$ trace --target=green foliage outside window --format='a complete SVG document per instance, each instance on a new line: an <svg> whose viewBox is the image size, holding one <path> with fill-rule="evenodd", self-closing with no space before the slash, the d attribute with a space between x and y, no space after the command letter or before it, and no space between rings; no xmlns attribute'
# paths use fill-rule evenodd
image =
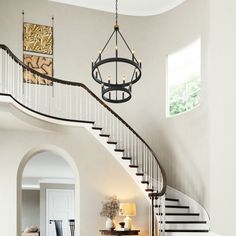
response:
<svg viewBox="0 0 236 236"><path fill-rule="evenodd" d="M169 100L170 98L169 105L169 115L172 116L190 110L199 104L200 98L200 75L191 75L184 83L177 85L171 87L169 91Z"/></svg>

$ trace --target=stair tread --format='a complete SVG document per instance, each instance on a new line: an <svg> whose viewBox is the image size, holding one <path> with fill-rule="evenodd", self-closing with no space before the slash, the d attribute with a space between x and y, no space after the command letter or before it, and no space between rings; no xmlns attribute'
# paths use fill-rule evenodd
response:
<svg viewBox="0 0 236 236"><path fill-rule="evenodd" d="M98 134L102 137L109 137L111 135L107 134Z"/></svg>
<svg viewBox="0 0 236 236"><path fill-rule="evenodd" d="M198 213L165 213L166 216L200 216L200 214Z"/></svg>
<svg viewBox="0 0 236 236"><path fill-rule="evenodd" d="M132 158L130 157L122 157L123 160L132 160Z"/></svg>
<svg viewBox="0 0 236 236"><path fill-rule="evenodd" d="M169 198L164 199L167 201L172 201L179 202L179 199Z"/></svg>
<svg viewBox="0 0 236 236"><path fill-rule="evenodd" d="M209 230L203 230L197 229L193 230L185 229L166 229L165 232L209 232ZM160 231L163 232L163 230Z"/></svg>
<svg viewBox="0 0 236 236"><path fill-rule="evenodd" d="M171 208L184 209L188 209L191 207L187 206L182 206L176 205L178 206L172 205L165 205L165 208ZM155 205L155 207L160 207L160 205Z"/></svg>
<svg viewBox="0 0 236 236"><path fill-rule="evenodd" d="M117 142L115 141L107 141L108 144L117 144Z"/></svg>
<svg viewBox="0 0 236 236"><path fill-rule="evenodd" d="M136 165L132 165L132 164L128 166L131 168L138 168L140 166Z"/></svg>
<svg viewBox="0 0 236 236"><path fill-rule="evenodd" d="M165 221L166 224L205 224L208 222L204 221ZM161 221L160 223L162 223Z"/></svg>
<svg viewBox="0 0 236 236"><path fill-rule="evenodd" d="M137 176L144 176L144 173L136 173Z"/></svg>
<svg viewBox="0 0 236 236"><path fill-rule="evenodd" d="M102 130L102 128L100 127L92 127L92 129L97 130Z"/></svg>
<svg viewBox="0 0 236 236"><path fill-rule="evenodd" d="M124 152L124 149L114 149L114 151L119 152Z"/></svg>
<svg viewBox="0 0 236 236"><path fill-rule="evenodd" d="M153 192L154 190L150 188L151 189L148 188L144 190L148 192Z"/></svg>

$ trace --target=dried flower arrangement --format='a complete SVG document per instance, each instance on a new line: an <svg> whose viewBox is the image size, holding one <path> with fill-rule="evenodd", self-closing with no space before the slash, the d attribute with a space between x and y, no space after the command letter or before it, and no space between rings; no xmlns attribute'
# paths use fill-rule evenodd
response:
<svg viewBox="0 0 236 236"><path fill-rule="evenodd" d="M112 221L115 218L119 211L120 202L119 201L117 198L117 196L114 196L110 197L106 197L107 201L103 202L102 203L102 209L100 213L100 216L110 218Z"/></svg>

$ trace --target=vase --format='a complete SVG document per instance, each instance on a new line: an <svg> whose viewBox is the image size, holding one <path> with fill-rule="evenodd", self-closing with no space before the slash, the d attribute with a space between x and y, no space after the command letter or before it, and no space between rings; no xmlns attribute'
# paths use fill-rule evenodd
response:
<svg viewBox="0 0 236 236"><path fill-rule="evenodd" d="M106 229L113 230L111 229L115 229L115 225L112 219L108 218L107 217L106 224Z"/></svg>

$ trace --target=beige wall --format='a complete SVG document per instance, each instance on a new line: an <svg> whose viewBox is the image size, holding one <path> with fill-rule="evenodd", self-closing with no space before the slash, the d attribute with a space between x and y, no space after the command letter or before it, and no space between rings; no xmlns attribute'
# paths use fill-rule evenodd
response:
<svg viewBox="0 0 236 236"><path fill-rule="evenodd" d="M213 230L225 236L234 234L232 230L234 215L234 190L233 185L235 164L234 160L235 120L234 75L235 47L236 37L234 33L235 11L236 7L234 0L225 1L209 0L188 0L177 8L167 13L151 17L121 17L121 28L124 34L144 63L143 78L134 88L134 97L129 103L118 106L111 106L118 112L148 141L158 154L161 161L167 171L168 183L172 186L186 193L204 205L210 212ZM99 95L100 89L90 78L90 62L97 54L98 49L104 44L113 26L113 15L106 13L58 4L46 1L14 0L0 0L0 26L1 30L0 39L1 43L5 43L21 57L21 9L25 10L27 21L49 24L51 15L55 15L55 67L56 75L63 79L83 82ZM167 119L165 115L166 90L165 61L167 55L183 47L200 36L202 40L202 88L201 105L192 111L177 117ZM3 171L2 175L15 176L16 167L12 168L4 158L3 166L9 168L9 172ZM10 205L10 210L14 212L15 206L11 204L15 201L14 194L5 198ZM14 180L0 180L1 185L12 191L7 183ZM96 191L97 186L90 185L83 187L88 191ZM92 165L93 171L101 171L100 166ZM88 219L84 216L82 220L86 223ZM104 182L98 180L98 186Z"/></svg>
<svg viewBox="0 0 236 236"><path fill-rule="evenodd" d="M134 86L133 98L129 103L120 105L111 105L114 109L124 117L150 144L158 154L167 172L169 185L174 187L188 194L208 208L208 179L209 166L207 114L207 102L205 60L207 9L207 0L189 0L177 8L167 13L151 17L136 17L120 16L121 29L129 42L143 62L143 76L141 81ZM55 15L55 75L63 79L79 81L84 83L100 96L100 87L91 79L90 70L91 59L97 56L98 49L103 46L112 29L114 17L112 14L44 1L20 0L1 0L0 28L5 33L0 35L0 41L7 44L18 56L22 56L22 21L21 10L25 9L25 20L46 24L51 24L51 16ZM166 77L165 66L166 56L190 43L200 36L202 37L203 67L203 77L201 106L193 111L178 117L167 119L165 115L166 93Z"/></svg>
<svg viewBox="0 0 236 236"><path fill-rule="evenodd" d="M236 2L233 0L223 1L210 0L209 35L209 46L208 59L210 86L209 85L210 101L210 108L209 112L210 116L210 202L211 221L213 230L224 236L235 235L235 228L234 230L236 203L235 201L236 191L235 185L236 173L235 169L236 165L236 151L235 147L236 133L236 105L235 92L236 82L235 78L236 48L236 32L235 28L236 16Z"/></svg>
<svg viewBox="0 0 236 236"><path fill-rule="evenodd" d="M168 184L185 193L196 200L209 210L209 205L208 201L209 195L208 189L209 185L209 151L208 138L209 134L208 129L208 99L206 67L206 42L208 10L207 0L189 0L177 8L167 13L149 18L146 22L147 26L147 31L146 36L148 40L148 49L144 43L142 47L146 49L143 60L145 62L143 82L147 84L142 89L143 96L148 90L148 98L144 112L147 116L149 123L142 127L142 131L146 136L150 135L151 141L163 164L167 172L168 180ZM201 95L200 106L193 110L184 114L170 118L166 118L166 63L167 55L183 48L197 39L201 36L202 44L202 91ZM142 103L141 96L138 96L140 104Z"/></svg>
<svg viewBox="0 0 236 236"><path fill-rule="evenodd" d="M71 157L72 161L79 172L79 180L77 192L81 193L77 197L79 214L77 219L80 224L80 228L81 236L86 235L99 235L98 230L105 227L105 219L100 217L99 213L101 209L101 202L106 196L117 195L121 201L134 201L137 205L137 217L133 218L135 227L141 229L143 236L147 235L148 225L148 217L149 207L148 202L142 192L133 181L129 175L105 149L84 128L74 128L72 133L68 131L63 133L59 132L34 132L10 131L0 130L0 142L1 146L0 151L1 160L0 185L1 193L0 198L1 208L0 217L1 235L16 235L17 193L17 173L20 163L25 160L25 156L30 150L47 146L54 150L54 147L57 147L65 152ZM120 223L120 217L115 220Z"/></svg>

